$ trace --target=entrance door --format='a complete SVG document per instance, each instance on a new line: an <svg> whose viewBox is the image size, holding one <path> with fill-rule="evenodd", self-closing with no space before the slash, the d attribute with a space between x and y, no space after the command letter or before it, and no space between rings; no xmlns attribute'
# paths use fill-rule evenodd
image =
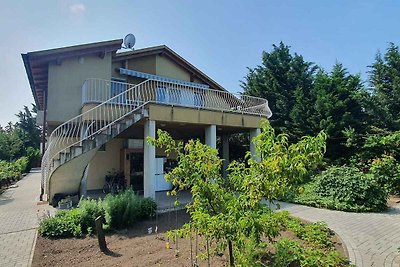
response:
<svg viewBox="0 0 400 267"><path fill-rule="evenodd" d="M141 152L132 152L129 157L130 161L130 180L132 189L140 194L143 194L144 188L144 175L143 177L144 170L144 166L143 153Z"/></svg>

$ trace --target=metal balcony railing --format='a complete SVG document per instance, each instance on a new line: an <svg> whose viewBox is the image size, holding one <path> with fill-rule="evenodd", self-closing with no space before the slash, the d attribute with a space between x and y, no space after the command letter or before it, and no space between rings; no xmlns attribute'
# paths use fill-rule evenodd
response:
<svg viewBox="0 0 400 267"><path fill-rule="evenodd" d="M96 105L90 109L58 126L48 137L47 148L42 158L42 188L45 190L52 172L56 167L53 162L61 152L65 152L71 147L81 145L83 141L93 139L97 134L111 131L112 126L148 103L154 103L203 109L231 112L236 112L244 114L251 114L268 117L272 114L265 99L215 90L194 87L168 82L164 82L153 80L148 80L136 85L114 81L95 79L87 79L82 87L82 104L87 104L94 103Z"/></svg>
<svg viewBox="0 0 400 267"><path fill-rule="evenodd" d="M97 104L101 103L115 96L113 103L124 105L136 105L139 103L150 103L148 102L170 105L206 109L224 111L228 111L259 115L267 117L271 117L271 112L268 106L268 100L256 97L239 94L235 94L225 91L216 90L178 84L170 82L166 82L150 80L139 89L125 93L134 85L120 82L96 79L87 79L82 87L82 105L93 103Z"/></svg>

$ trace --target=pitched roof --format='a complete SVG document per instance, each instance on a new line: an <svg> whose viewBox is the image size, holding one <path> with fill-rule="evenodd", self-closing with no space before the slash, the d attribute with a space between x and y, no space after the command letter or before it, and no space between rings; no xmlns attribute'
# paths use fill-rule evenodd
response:
<svg viewBox="0 0 400 267"><path fill-rule="evenodd" d="M113 60L116 61L124 60L152 55L161 55L166 56L174 62L182 67L195 76L203 82L210 85L214 89L226 91L222 86L208 76L167 46L165 45L156 46L140 49L136 49L132 51L118 53L115 55Z"/></svg>
<svg viewBox="0 0 400 267"><path fill-rule="evenodd" d="M121 48L122 39L118 39L114 40L85 44L39 51L29 52L25 54L21 54L29 81L33 96L34 96L35 102L40 111L44 109L44 94L47 90L48 78L48 66L49 62L59 62L66 58L83 56L89 54L97 54L101 57L108 52L114 52Z"/></svg>

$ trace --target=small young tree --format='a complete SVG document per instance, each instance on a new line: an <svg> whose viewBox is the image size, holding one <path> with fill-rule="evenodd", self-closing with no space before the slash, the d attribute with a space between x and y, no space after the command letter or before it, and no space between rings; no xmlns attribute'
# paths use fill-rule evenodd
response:
<svg viewBox="0 0 400 267"><path fill-rule="evenodd" d="M210 242L216 244L216 251L221 252L228 248L230 265L235 266L235 258L241 264L254 266L254 259L245 254L249 251L243 248L250 245L252 250L260 248L264 238L271 239L279 234L280 224L269 207L262 201L265 199L270 202L282 196L291 184L306 174L308 170L316 166L322 159L325 148L325 134L321 132L317 137L305 137L295 144L288 144L288 135L282 134L277 136L267 120L261 123L261 134L254 139L260 161L253 160L249 152L247 156L247 163L239 163L234 161L228 166L229 174L226 179L221 176L222 161L219 157L217 150L201 143L199 140L191 140L185 144L181 142L175 142L169 134L159 129L157 139L147 139L152 145L164 148L167 154L176 153L178 161L178 166L166 175L166 180L172 182L173 186L172 195L176 195L178 191L191 189L193 202L187 205L187 210L192 220L174 233L183 236L188 236L194 228Z"/></svg>

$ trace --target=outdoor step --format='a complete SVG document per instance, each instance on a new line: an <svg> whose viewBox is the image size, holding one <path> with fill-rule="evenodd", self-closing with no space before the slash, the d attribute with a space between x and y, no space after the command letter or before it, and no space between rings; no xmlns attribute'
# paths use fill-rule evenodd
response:
<svg viewBox="0 0 400 267"><path fill-rule="evenodd" d="M71 151L70 152L70 147L67 148L62 151L65 153L70 153Z"/></svg>
<svg viewBox="0 0 400 267"><path fill-rule="evenodd" d="M111 136L113 136L113 137L119 134L119 133L116 127L112 127L111 130Z"/></svg>
<svg viewBox="0 0 400 267"><path fill-rule="evenodd" d="M134 120L132 119L129 119L125 120L125 123L127 126L128 127L134 124Z"/></svg>
<svg viewBox="0 0 400 267"><path fill-rule="evenodd" d="M137 122L143 118L143 115L141 114L134 114L134 121Z"/></svg>
<svg viewBox="0 0 400 267"><path fill-rule="evenodd" d="M59 166L61 165L60 160L56 159L54 160L53 161L53 169L55 169Z"/></svg>
<svg viewBox="0 0 400 267"><path fill-rule="evenodd" d="M98 147L102 145L108 141L109 139L109 135L105 134L99 134L95 136L96 144L97 148Z"/></svg>
<svg viewBox="0 0 400 267"><path fill-rule="evenodd" d="M75 157L81 155L83 151L83 147L81 146L75 146L71 147L71 157Z"/></svg>
<svg viewBox="0 0 400 267"><path fill-rule="evenodd" d="M88 140L83 140L82 143L83 152L87 152L95 148L96 144L96 141L94 140L86 139Z"/></svg>
<svg viewBox="0 0 400 267"><path fill-rule="evenodd" d="M70 160L71 156L71 154L69 153L61 152L59 153L60 155L60 163L63 164L68 161Z"/></svg>

